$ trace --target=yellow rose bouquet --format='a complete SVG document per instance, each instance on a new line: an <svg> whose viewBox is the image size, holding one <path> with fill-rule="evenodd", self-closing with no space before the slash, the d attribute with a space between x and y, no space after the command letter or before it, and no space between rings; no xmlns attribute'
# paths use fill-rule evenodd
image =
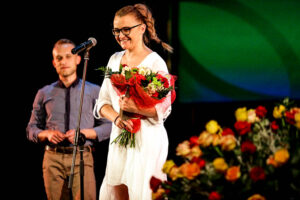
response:
<svg viewBox="0 0 300 200"><path fill-rule="evenodd" d="M255 109L237 108L234 114L236 120L232 128L219 125L217 121L213 120L207 122L205 129L198 136L193 136L179 144L176 149L176 155L180 157L181 163L176 163L172 160L168 160L165 164L162 170L168 175L168 181L162 182L153 177L150 182L153 193L153 199L183 200L194 199L207 199L211 200L230 199L259 199L263 200L268 199L300 199L300 137L299 133L300 125L300 108L287 98L274 107L273 111L268 113L267 109L263 106L259 106Z"/></svg>

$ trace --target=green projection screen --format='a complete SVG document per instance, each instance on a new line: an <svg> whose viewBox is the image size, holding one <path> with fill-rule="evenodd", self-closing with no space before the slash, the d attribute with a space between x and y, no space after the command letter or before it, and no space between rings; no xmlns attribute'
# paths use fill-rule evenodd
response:
<svg viewBox="0 0 300 200"><path fill-rule="evenodd" d="M178 14L179 59L178 66L179 101L184 103L207 102L247 101L256 100L270 100L288 97L296 99L300 99L300 1L296 0L239 0L179 1Z"/></svg>

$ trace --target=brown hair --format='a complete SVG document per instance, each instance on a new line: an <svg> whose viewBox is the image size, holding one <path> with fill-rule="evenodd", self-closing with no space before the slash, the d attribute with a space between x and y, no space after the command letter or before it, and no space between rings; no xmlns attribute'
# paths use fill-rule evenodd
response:
<svg viewBox="0 0 300 200"><path fill-rule="evenodd" d="M134 4L136 5L131 6L133 5L126 6L122 8L116 12L115 16L119 16L121 17L129 14L133 14L135 17L146 25L146 30L143 37L144 43L148 45L151 39L152 40L153 40L159 44L166 50L171 53L173 52L173 48L168 44L164 42L157 36L156 31L154 25L155 25L155 21L149 8L144 4Z"/></svg>
<svg viewBox="0 0 300 200"><path fill-rule="evenodd" d="M75 47L76 46L74 42L68 39L62 38L64 39L60 39L54 44L53 48L54 48L58 45L67 44L71 44Z"/></svg>

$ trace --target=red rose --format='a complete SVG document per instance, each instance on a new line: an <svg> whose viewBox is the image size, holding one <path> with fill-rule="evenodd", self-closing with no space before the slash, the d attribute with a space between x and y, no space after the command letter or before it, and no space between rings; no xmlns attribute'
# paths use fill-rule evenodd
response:
<svg viewBox="0 0 300 200"><path fill-rule="evenodd" d="M199 157L193 157L191 161L193 163L199 164L197 165L201 168L200 169L204 167L206 163L205 160Z"/></svg>
<svg viewBox="0 0 300 200"><path fill-rule="evenodd" d="M151 96L154 97L158 98L159 93L157 92L156 92Z"/></svg>
<svg viewBox="0 0 300 200"><path fill-rule="evenodd" d="M160 185L161 185L162 181L159 179L153 176L152 176L150 180L150 187L153 192L156 192Z"/></svg>
<svg viewBox="0 0 300 200"><path fill-rule="evenodd" d="M279 129L279 126L276 121L272 121L271 125L271 129L275 132Z"/></svg>
<svg viewBox="0 0 300 200"><path fill-rule="evenodd" d="M165 80L167 81L163 82L163 84L165 88L169 88L169 83L167 79Z"/></svg>
<svg viewBox="0 0 300 200"><path fill-rule="evenodd" d="M260 118L266 117L265 116L267 112L266 108L262 106L258 106L255 111L256 115Z"/></svg>
<svg viewBox="0 0 300 200"><path fill-rule="evenodd" d="M129 78L127 81L126 79L126 84L130 85L131 86L135 85L136 80L134 79L136 78L133 77Z"/></svg>
<svg viewBox="0 0 300 200"><path fill-rule="evenodd" d="M199 140L198 142L199 138L198 136L192 136L191 138L190 136L189 143L190 141L190 146L200 145L199 144Z"/></svg>
<svg viewBox="0 0 300 200"><path fill-rule="evenodd" d="M241 151L244 153L248 153L252 154L255 153L256 149L256 146L250 141L244 141L241 145Z"/></svg>
<svg viewBox="0 0 300 200"><path fill-rule="evenodd" d="M257 167L253 167L250 171L250 178L255 182L260 180L264 180L266 176L263 168L258 166Z"/></svg>
<svg viewBox="0 0 300 200"><path fill-rule="evenodd" d="M221 199L221 195L216 191L212 191L214 192L211 192L208 199L211 200L220 200Z"/></svg>
<svg viewBox="0 0 300 200"><path fill-rule="evenodd" d="M237 121L234 125L235 128L240 135L243 135L249 132L250 132L251 128L251 123L250 123L246 121Z"/></svg>
<svg viewBox="0 0 300 200"><path fill-rule="evenodd" d="M158 80L163 78L164 77L160 74L158 73L155 75Z"/></svg>
<svg viewBox="0 0 300 200"><path fill-rule="evenodd" d="M156 76L157 80L161 81L162 84L163 82L164 87L167 88L169 87L169 83L167 78L166 78L160 74L156 74Z"/></svg>
<svg viewBox="0 0 300 200"><path fill-rule="evenodd" d="M294 111L286 111L285 113L286 121L290 124L295 124L296 123L295 120L295 116L296 112Z"/></svg>
<svg viewBox="0 0 300 200"><path fill-rule="evenodd" d="M222 134L222 136L231 135L235 136L234 135L234 131L233 133L232 129L228 128L224 128Z"/></svg>
<svg viewBox="0 0 300 200"><path fill-rule="evenodd" d="M136 76L136 80L139 85L141 85L141 81L143 80L147 80L146 79L143 75L137 74Z"/></svg>
<svg viewBox="0 0 300 200"><path fill-rule="evenodd" d="M166 89L167 88L169 87L169 83L167 78L163 77L161 80L161 81Z"/></svg>

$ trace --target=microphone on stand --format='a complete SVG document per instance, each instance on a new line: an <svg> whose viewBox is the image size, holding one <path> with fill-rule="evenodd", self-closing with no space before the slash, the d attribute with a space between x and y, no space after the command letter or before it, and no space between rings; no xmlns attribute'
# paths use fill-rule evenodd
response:
<svg viewBox="0 0 300 200"><path fill-rule="evenodd" d="M76 54L81 52L82 51L86 49L90 49L91 48L97 44L97 40L95 38L91 37L88 40L88 41L82 43L71 50L72 54Z"/></svg>

